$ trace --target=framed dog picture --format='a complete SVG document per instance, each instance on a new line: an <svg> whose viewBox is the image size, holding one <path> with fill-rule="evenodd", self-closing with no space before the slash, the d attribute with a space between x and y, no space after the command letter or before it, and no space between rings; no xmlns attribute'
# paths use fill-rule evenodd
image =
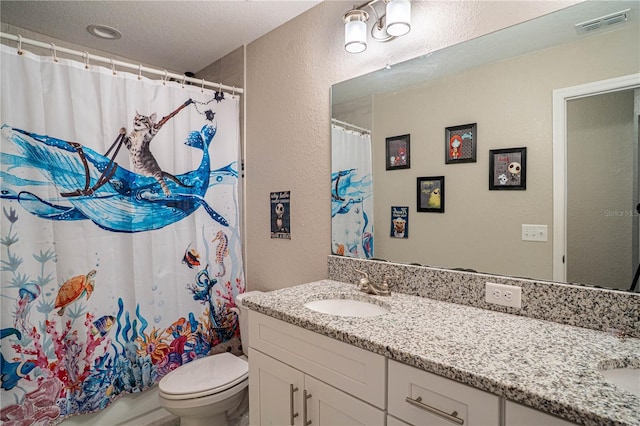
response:
<svg viewBox="0 0 640 426"><path fill-rule="evenodd" d="M445 201L445 181L444 176L439 176L435 177L417 177L417 212L425 212L444 213Z"/></svg>
<svg viewBox="0 0 640 426"><path fill-rule="evenodd" d="M526 190L526 176L527 172L526 155L527 149L523 147L521 148L514 148L490 150L489 163L489 190Z"/></svg>

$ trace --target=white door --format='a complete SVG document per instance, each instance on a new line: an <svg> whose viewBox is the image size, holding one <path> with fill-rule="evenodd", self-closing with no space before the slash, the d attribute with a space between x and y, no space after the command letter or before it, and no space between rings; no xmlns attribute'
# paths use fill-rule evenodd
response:
<svg viewBox="0 0 640 426"><path fill-rule="evenodd" d="M627 198L624 204L614 203L612 195L608 192L602 193L596 191L597 185L587 186L587 195L578 197L578 208L569 206L567 186L570 180L580 183L587 181L579 176L567 177L570 152L567 147L568 133L568 102L584 98L626 90L634 90L640 87L640 73L556 90L553 93L553 156L554 178L553 279L561 282L570 281L581 282L626 290L630 288L634 270L640 257L638 248L639 234L636 206L638 202L638 108L636 104L633 120L635 139L629 151L623 157L628 164L624 168L614 162L608 167L606 172L609 177L618 173L627 180L624 192ZM614 239L613 248L624 246L624 256L615 256L616 251L599 243L596 237L599 230L612 225L616 221L624 221L629 223L622 232L623 237ZM594 256L570 272L567 267L577 256L587 256L592 253L598 255L597 260L604 258L603 253L611 256L597 267ZM572 169L581 173L588 178L595 178L595 182L601 183L597 176L593 175L597 167L587 166L585 162L579 161L572 164ZM574 232L574 235L582 235L585 239L574 244L575 251L568 247L568 224L577 229L587 229L587 232ZM612 273L606 273L599 278L597 272L607 270L609 265L613 265L615 270L624 271L624 276L611 281L607 279ZM611 158L611 147L605 154L600 154L601 163ZM599 220L598 224L582 223L584 218L591 218ZM612 138L608 136L611 132L606 132L603 140ZM593 278L596 282L585 280L584 276ZM623 257L625 258L623 267L619 265ZM572 152L579 152L579 145ZM591 136L593 132L588 131L586 135ZM578 135L578 140L583 139Z"/></svg>

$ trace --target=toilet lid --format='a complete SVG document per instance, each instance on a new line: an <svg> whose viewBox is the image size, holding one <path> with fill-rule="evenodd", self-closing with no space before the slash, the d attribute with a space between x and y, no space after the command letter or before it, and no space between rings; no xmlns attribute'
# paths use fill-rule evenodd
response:
<svg viewBox="0 0 640 426"><path fill-rule="evenodd" d="M159 388L162 393L173 395L187 395L198 394L202 396L220 392L232 387L246 379L248 375L248 362L230 353L221 353L196 360L188 363L167 374L159 383Z"/></svg>

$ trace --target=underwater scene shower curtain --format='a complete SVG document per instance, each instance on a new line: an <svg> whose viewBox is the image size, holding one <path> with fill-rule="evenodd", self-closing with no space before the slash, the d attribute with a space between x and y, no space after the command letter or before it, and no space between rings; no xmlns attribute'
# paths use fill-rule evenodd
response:
<svg viewBox="0 0 640 426"><path fill-rule="evenodd" d="M373 200L371 150L371 138L370 134L349 130L332 123L332 176L331 189L332 211L332 253L338 255L361 258L370 258L374 256L373 212Z"/></svg>
<svg viewBox="0 0 640 426"><path fill-rule="evenodd" d="M239 350L239 330L233 297L245 289L241 255L238 199L239 97L167 80L153 81L137 75L66 60L41 57L2 46L1 80L0 235L1 302L1 399L0 418L5 425L56 424L71 415L99 411L124 394L146 390L174 368L215 351Z"/></svg>

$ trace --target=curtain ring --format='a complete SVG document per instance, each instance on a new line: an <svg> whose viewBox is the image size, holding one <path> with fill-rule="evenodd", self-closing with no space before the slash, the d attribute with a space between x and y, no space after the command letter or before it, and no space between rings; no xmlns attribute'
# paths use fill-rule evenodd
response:
<svg viewBox="0 0 640 426"><path fill-rule="evenodd" d="M181 85L183 89L185 84L186 78L186 74L183 74L183 76L181 84Z"/></svg>
<svg viewBox="0 0 640 426"><path fill-rule="evenodd" d="M235 84L232 88L232 99L236 98L235 97Z"/></svg>
<svg viewBox="0 0 640 426"><path fill-rule="evenodd" d="M56 47L54 43L51 43L51 44L52 55L53 61L57 63L58 61Z"/></svg>
<svg viewBox="0 0 640 426"><path fill-rule="evenodd" d="M167 75L168 77L168 71L166 70L164 70L164 75L162 79L162 84L165 85L166 85Z"/></svg>
<svg viewBox="0 0 640 426"><path fill-rule="evenodd" d="M83 56L84 60L85 69L89 69L90 68L89 63L89 53L86 51L85 51L82 56Z"/></svg>
<svg viewBox="0 0 640 426"><path fill-rule="evenodd" d="M141 80L142 78L142 64L139 64L138 75L138 80Z"/></svg>
<svg viewBox="0 0 640 426"><path fill-rule="evenodd" d="M17 52L18 55L22 55L23 54L22 45L22 37L21 35L17 35L18 39L18 43Z"/></svg>
<svg viewBox="0 0 640 426"><path fill-rule="evenodd" d="M112 75L117 75L117 73L115 67L114 59L112 58L110 58L112 73Z"/></svg>
<svg viewBox="0 0 640 426"><path fill-rule="evenodd" d="M201 92L204 93L204 81L205 83L204 77L201 82Z"/></svg>

